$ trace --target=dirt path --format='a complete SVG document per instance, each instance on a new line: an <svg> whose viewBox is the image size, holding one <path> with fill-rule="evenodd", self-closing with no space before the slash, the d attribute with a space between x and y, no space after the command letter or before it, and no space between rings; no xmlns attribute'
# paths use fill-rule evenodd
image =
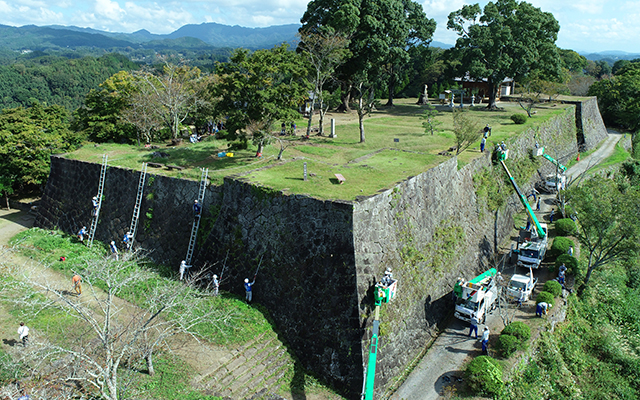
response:
<svg viewBox="0 0 640 400"><path fill-rule="evenodd" d="M462 376L462 370L467 362L474 357L481 354L481 342L468 336L469 330L469 324L453 318L447 328L440 334L426 354L402 385L391 396L391 400L435 400L443 398L442 394L445 387L455 384L456 377ZM609 136L594 153L583 159L567 171L567 176L576 177L612 154L616 143L623 136L616 131L609 131ZM487 317L486 323L492 331L490 345L495 339L504 326L499 314L495 311ZM534 304L530 299L527 305L517 312L515 319L531 323L535 313ZM540 219L552 208L552 195L543 195L541 211L536 213ZM539 286L552 277L542 275L547 268L535 273L540 278ZM563 315L559 308L558 314ZM480 325L479 332L484 328ZM508 281L508 275L503 274Z"/></svg>
<svg viewBox="0 0 640 400"><path fill-rule="evenodd" d="M9 240L18 233L29 228L33 225L33 216L23 211L1 209L0 214L0 252L3 256L0 265L13 266L19 266L21 272L28 275L37 282L62 290L71 291L72 285L68 277L42 265L33 260L21 256L11 251L8 246ZM191 366L198 375L215 368L234 356L233 349L196 341L192 338L185 335L179 335L169 339L173 353L177 355ZM2 337L4 350L11 352L14 347L18 322L0 307L0 337ZM98 306L96 298L100 298L105 295L101 290L84 285L82 301L91 307ZM135 315L137 307L121 299L116 299L116 306L122 309L122 315ZM39 332L33 331L31 336L36 339Z"/></svg>

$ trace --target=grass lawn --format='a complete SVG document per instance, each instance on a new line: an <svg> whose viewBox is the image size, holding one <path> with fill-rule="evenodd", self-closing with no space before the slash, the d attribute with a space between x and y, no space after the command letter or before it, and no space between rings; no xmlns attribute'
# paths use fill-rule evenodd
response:
<svg viewBox="0 0 640 400"><path fill-rule="evenodd" d="M276 159L281 146L277 141L266 147L262 159L255 158L255 147L251 145L249 150L235 151L233 157L218 157L218 153L228 150L228 142L209 137L197 144L186 143L172 148L160 143L158 150L118 144L87 144L77 151L64 155L68 158L100 163L102 154L109 154L109 165L139 170L142 162L154 162L185 167L184 171L170 171L150 168L150 172L182 178L200 179L199 168L207 167L213 184L221 184L225 176L242 175L250 181L289 193L304 194L322 199L337 199L352 200L359 195L372 195L380 190L392 187L395 183L434 167L449 157L437 155L455 145L452 110L445 106L438 106L441 132L432 135L425 133L420 116L425 109L415 104L417 99L398 99L394 108L381 107L365 119L365 143L359 143L358 116L354 112L346 114L328 114L325 123L325 135L330 133L330 119L336 119L336 138L312 135L308 141L299 135L306 133L307 121L297 120L298 136L281 137L289 147L284 150L282 162ZM546 121L551 117L562 113L569 105L556 104L542 105L536 108L536 114L523 125L515 125L509 117L514 113L526 113L515 103L500 103L501 110L489 111L483 105L466 109L477 122L479 131L488 123L493 129L487 148ZM480 155L478 141L458 156L459 165L464 165ZM155 158L152 153L160 151L169 154L169 158ZM305 161L310 175L306 182L303 178L303 165ZM347 181L339 186L335 173L341 173ZM318 126L316 117L313 125Z"/></svg>

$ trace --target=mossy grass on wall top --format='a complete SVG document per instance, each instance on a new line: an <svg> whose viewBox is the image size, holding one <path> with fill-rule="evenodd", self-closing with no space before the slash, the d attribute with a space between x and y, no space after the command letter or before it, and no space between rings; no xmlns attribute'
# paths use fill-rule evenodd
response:
<svg viewBox="0 0 640 400"><path fill-rule="evenodd" d="M282 136L289 146L283 153L284 163L276 158L281 147L276 143L266 147L261 158L255 158L255 149L233 151L233 157L219 157L219 153L228 152L229 142L208 137L201 142L193 144L184 142L180 146L168 147L162 143L156 149L114 144L88 145L64 157L99 163L103 154L109 154L109 165L139 170L142 161L183 167L182 172L163 168L150 168L148 172L195 180L200 178L200 168L207 167L212 184L222 184L225 176L243 175L247 180L290 194L304 194L323 199L353 200L358 196L369 196L438 165L451 156L437 155L455 145L452 111L447 107L437 107L441 131L433 135L425 134L421 117L425 108L415 104L415 99L400 99L394 108L381 108L365 119L366 143L359 143L358 117L353 113L329 115L326 121L335 117L337 137L315 136L305 139L300 136ZM501 111L489 112L483 107L473 107L464 111L482 126L489 124L493 130L487 146L518 135L527 129L535 127L564 112L569 105L560 107L547 105L540 106L534 118L528 118L524 125L515 125L509 118L519 107L516 103L501 103ZM457 156L459 164L463 165L480 156L479 141ZM303 162L308 162L308 181L303 180ZM335 173L342 174L347 180L342 184L336 183ZM279 132L279 128L275 127L274 132Z"/></svg>

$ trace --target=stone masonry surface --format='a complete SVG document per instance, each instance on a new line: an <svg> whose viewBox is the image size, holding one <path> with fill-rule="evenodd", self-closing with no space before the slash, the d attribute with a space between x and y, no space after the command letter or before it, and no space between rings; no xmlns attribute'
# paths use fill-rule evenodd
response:
<svg viewBox="0 0 640 400"><path fill-rule="evenodd" d="M381 309L381 331L376 378L376 395L382 395L409 363L423 351L437 333L438 326L452 314L451 289L458 276L469 278L486 269L494 248L507 237L513 225L513 215L523 208L514 194L498 212L490 212L476 198L473 176L487 168L496 168L487 154L458 169L456 157L376 195L349 201L324 201L300 195L289 195L245 182L241 177L227 177L222 186L208 186L202 218L207 220L193 260L196 267L207 265L219 272L228 253L225 278L221 288L243 296L243 278L253 279L259 263L260 268L254 289L254 301L265 306L280 333L302 364L350 398L359 398L368 349L372 316L372 286L381 278L386 267L391 267L399 283L398 298ZM187 251L192 218L191 205L198 193L198 182L154 176L145 191L137 239L155 261L177 266ZM90 199L97 191L100 165L52 157L51 172L36 221L37 226L61 229L72 234L90 222ZM537 141L555 158L564 164L580 150L594 147L607 135L594 100L581 103L579 117L576 106L567 104L564 113L512 139L508 144L514 165L529 156ZM104 241L120 239L130 224L140 172L110 167L106 177L105 194L96 239ZM518 182L524 191L530 190L534 182L556 168L543 159L528 182ZM579 120L583 130L576 129Z"/></svg>

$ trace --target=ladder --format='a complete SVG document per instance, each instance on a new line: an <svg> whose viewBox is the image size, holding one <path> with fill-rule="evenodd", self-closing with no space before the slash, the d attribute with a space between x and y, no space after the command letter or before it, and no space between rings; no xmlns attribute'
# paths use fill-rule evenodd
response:
<svg viewBox="0 0 640 400"><path fill-rule="evenodd" d="M133 248L133 243L136 234L140 211L142 198L143 198L144 188L147 171L147 163L142 163L141 171L139 181L136 200L133 213L132 219L128 233L132 234L131 235L128 245L130 250L134 249Z"/></svg>
<svg viewBox="0 0 640 400"><path fill-rule="evenodd" d="M91 248L93 243L95 233L99 219L99 214L101 207L104 185L106 174L108 158L108 155L104 154L102 157L102 165L101 169L100 178L97 197L98 201L98 205L95 211L91 225L88 240L88 247Z"/></svg>
<svg viewBox="0 0 640 400"><path fill-rule="evenodd" d="M194 216L194 220L192 225L192 229L187 253L185 260L187 265L190 266L196 242L201 216L203 209L202 211L201 209L200 216ZM202 207L203 203L206 190L207 184L208 169L202 168L201 173L200 185L199 187L198 202Z"/></svg>

